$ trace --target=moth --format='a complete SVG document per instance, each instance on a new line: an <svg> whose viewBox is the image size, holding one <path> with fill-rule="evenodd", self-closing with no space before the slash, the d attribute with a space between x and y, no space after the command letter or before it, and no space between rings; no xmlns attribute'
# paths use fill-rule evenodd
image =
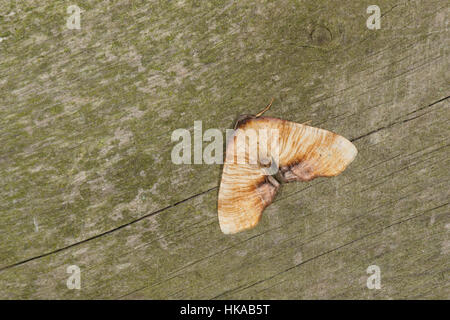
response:
<svg viewBox="0 0 450 320"><path fill-rule="evenodd" d="M261 116L272 105L273 99L271 103L262 111L255 115L246 115L240 116L235 125L235 130L227 142L226 152L218 197L218 217L221 230L226 234L231 234L254 228L260 220L264 209L272 203L282 183L297 181L309 181L317 177L332 177L341 173L353 161L357 154L357 149L349 140L333 132L281 119Z"/></svg>

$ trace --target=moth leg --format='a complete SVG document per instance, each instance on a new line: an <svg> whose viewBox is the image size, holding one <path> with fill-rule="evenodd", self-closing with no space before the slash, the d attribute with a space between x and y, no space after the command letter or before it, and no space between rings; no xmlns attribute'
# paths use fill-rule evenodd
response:
<svg viewBox="0 0 450 320"><path fill-rule="evenodd" d="M285 183L290 182L285 178L284 173L286 173L281 170L278 170L274 177L279 183Z"/></svg>
<svg viewBox="0 0 450 320"><path fill-rule="evenodd" d="M264 206L265 207L272 203L280 186L280 184L276 179L271 176L267 176L263 183L259 185L256 189L261 199Z"/></svg>
<svg viewBox="0 0 450 320"><path fill-rule="evenodd" d="M267 178L269 183L270 182L274 187L278 188L280 185L280 184L273 176L268 176Z"/></svg>

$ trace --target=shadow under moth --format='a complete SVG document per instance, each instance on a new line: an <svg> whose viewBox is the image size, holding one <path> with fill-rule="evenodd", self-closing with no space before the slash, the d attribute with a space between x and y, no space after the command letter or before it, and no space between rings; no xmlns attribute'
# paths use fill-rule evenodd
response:
<svg viewBox="0 0 450 320"><path fill-rule="evenodd" d="M350 141L339 135L329 131L281 119L261 116L271 106L272 101L265 109L256 115L242 115L236 123L234 132L227 143L225 159L218 197L218 217L221 230L226 234L231 234L250 229L256 226L260 220L264 209L272 203L281 184L294 181L309 181L317 177L331 177L340 174L353 161L357 154L357 149Z"/></svg>

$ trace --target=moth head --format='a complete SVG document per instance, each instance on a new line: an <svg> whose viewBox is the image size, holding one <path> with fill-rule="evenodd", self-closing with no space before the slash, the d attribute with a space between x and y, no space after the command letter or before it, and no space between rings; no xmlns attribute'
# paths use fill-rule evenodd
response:
<svg viewBox="0 0 450 320"><path fill-rule="evenodd" d="M245 115L240 115L235 122L234 129L235 130L242 126L243 125L248 121L255 118L255 116L254 115L244 114Z"/></svg>

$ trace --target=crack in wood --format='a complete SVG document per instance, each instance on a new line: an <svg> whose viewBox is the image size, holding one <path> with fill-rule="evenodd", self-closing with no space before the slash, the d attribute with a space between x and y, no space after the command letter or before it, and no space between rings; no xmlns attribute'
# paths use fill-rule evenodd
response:
<svg viewBox="0 0 450 320"><path fill-rule="evenodd" d="M164 211L177 206L190 200L207 193L218 188L217 186L207 190L194 195L187 198L179 201L171 205L155 211L127 223L119 226L91 237L69 245L37 256L29 258L7 266L0 268L0 272L15 267L22 265L28 262L42 258L68 249L90 241L112 233L119 230L131 225L142 220L160 213Z"/></svg>
<svg viewBox="0 0 450 320"><path fill-rule="evenodd" d="M350 139L351 142L353 142L361 139L371 135L394 126L398 124L402 124L415 119L423 115L420 115L418 116L400 121L396 121L391 123L392 124L387 125L371 131L363 135ZM450 95L446 97L438 100L424 107L422 107L408 114L411 114L429 107L433 106L450 98Z"/></svg>
<svg viewBox="0 0 450 320"><path fill-rule="evenodd" d="M197 197L205 194L213 190L218 189L218 185L214 187L179 201L173 204L155 211L139 218L117 227L88 238L58 249L36 256L26 259L4 267L0 268L0 272L18 266L22 265L28 262L42 258L68 249L112 233L147 218L163 212L185 202ZM421 114L412 118L394 122L386 126L379 128L368 133L352 139L350 141L354 142L370 135L389 128L393 126L398 124L402 124L420 117L425 114ZM438 100L434 102L409 113L407 114L411 114L433 106L444 101L448 100L450 96L448 96ZM308 187L304 189L307 189L314 186L313 185ZM286 198L277 200L280 201ZM408 168L406 167L401 170Z"/></svg>

